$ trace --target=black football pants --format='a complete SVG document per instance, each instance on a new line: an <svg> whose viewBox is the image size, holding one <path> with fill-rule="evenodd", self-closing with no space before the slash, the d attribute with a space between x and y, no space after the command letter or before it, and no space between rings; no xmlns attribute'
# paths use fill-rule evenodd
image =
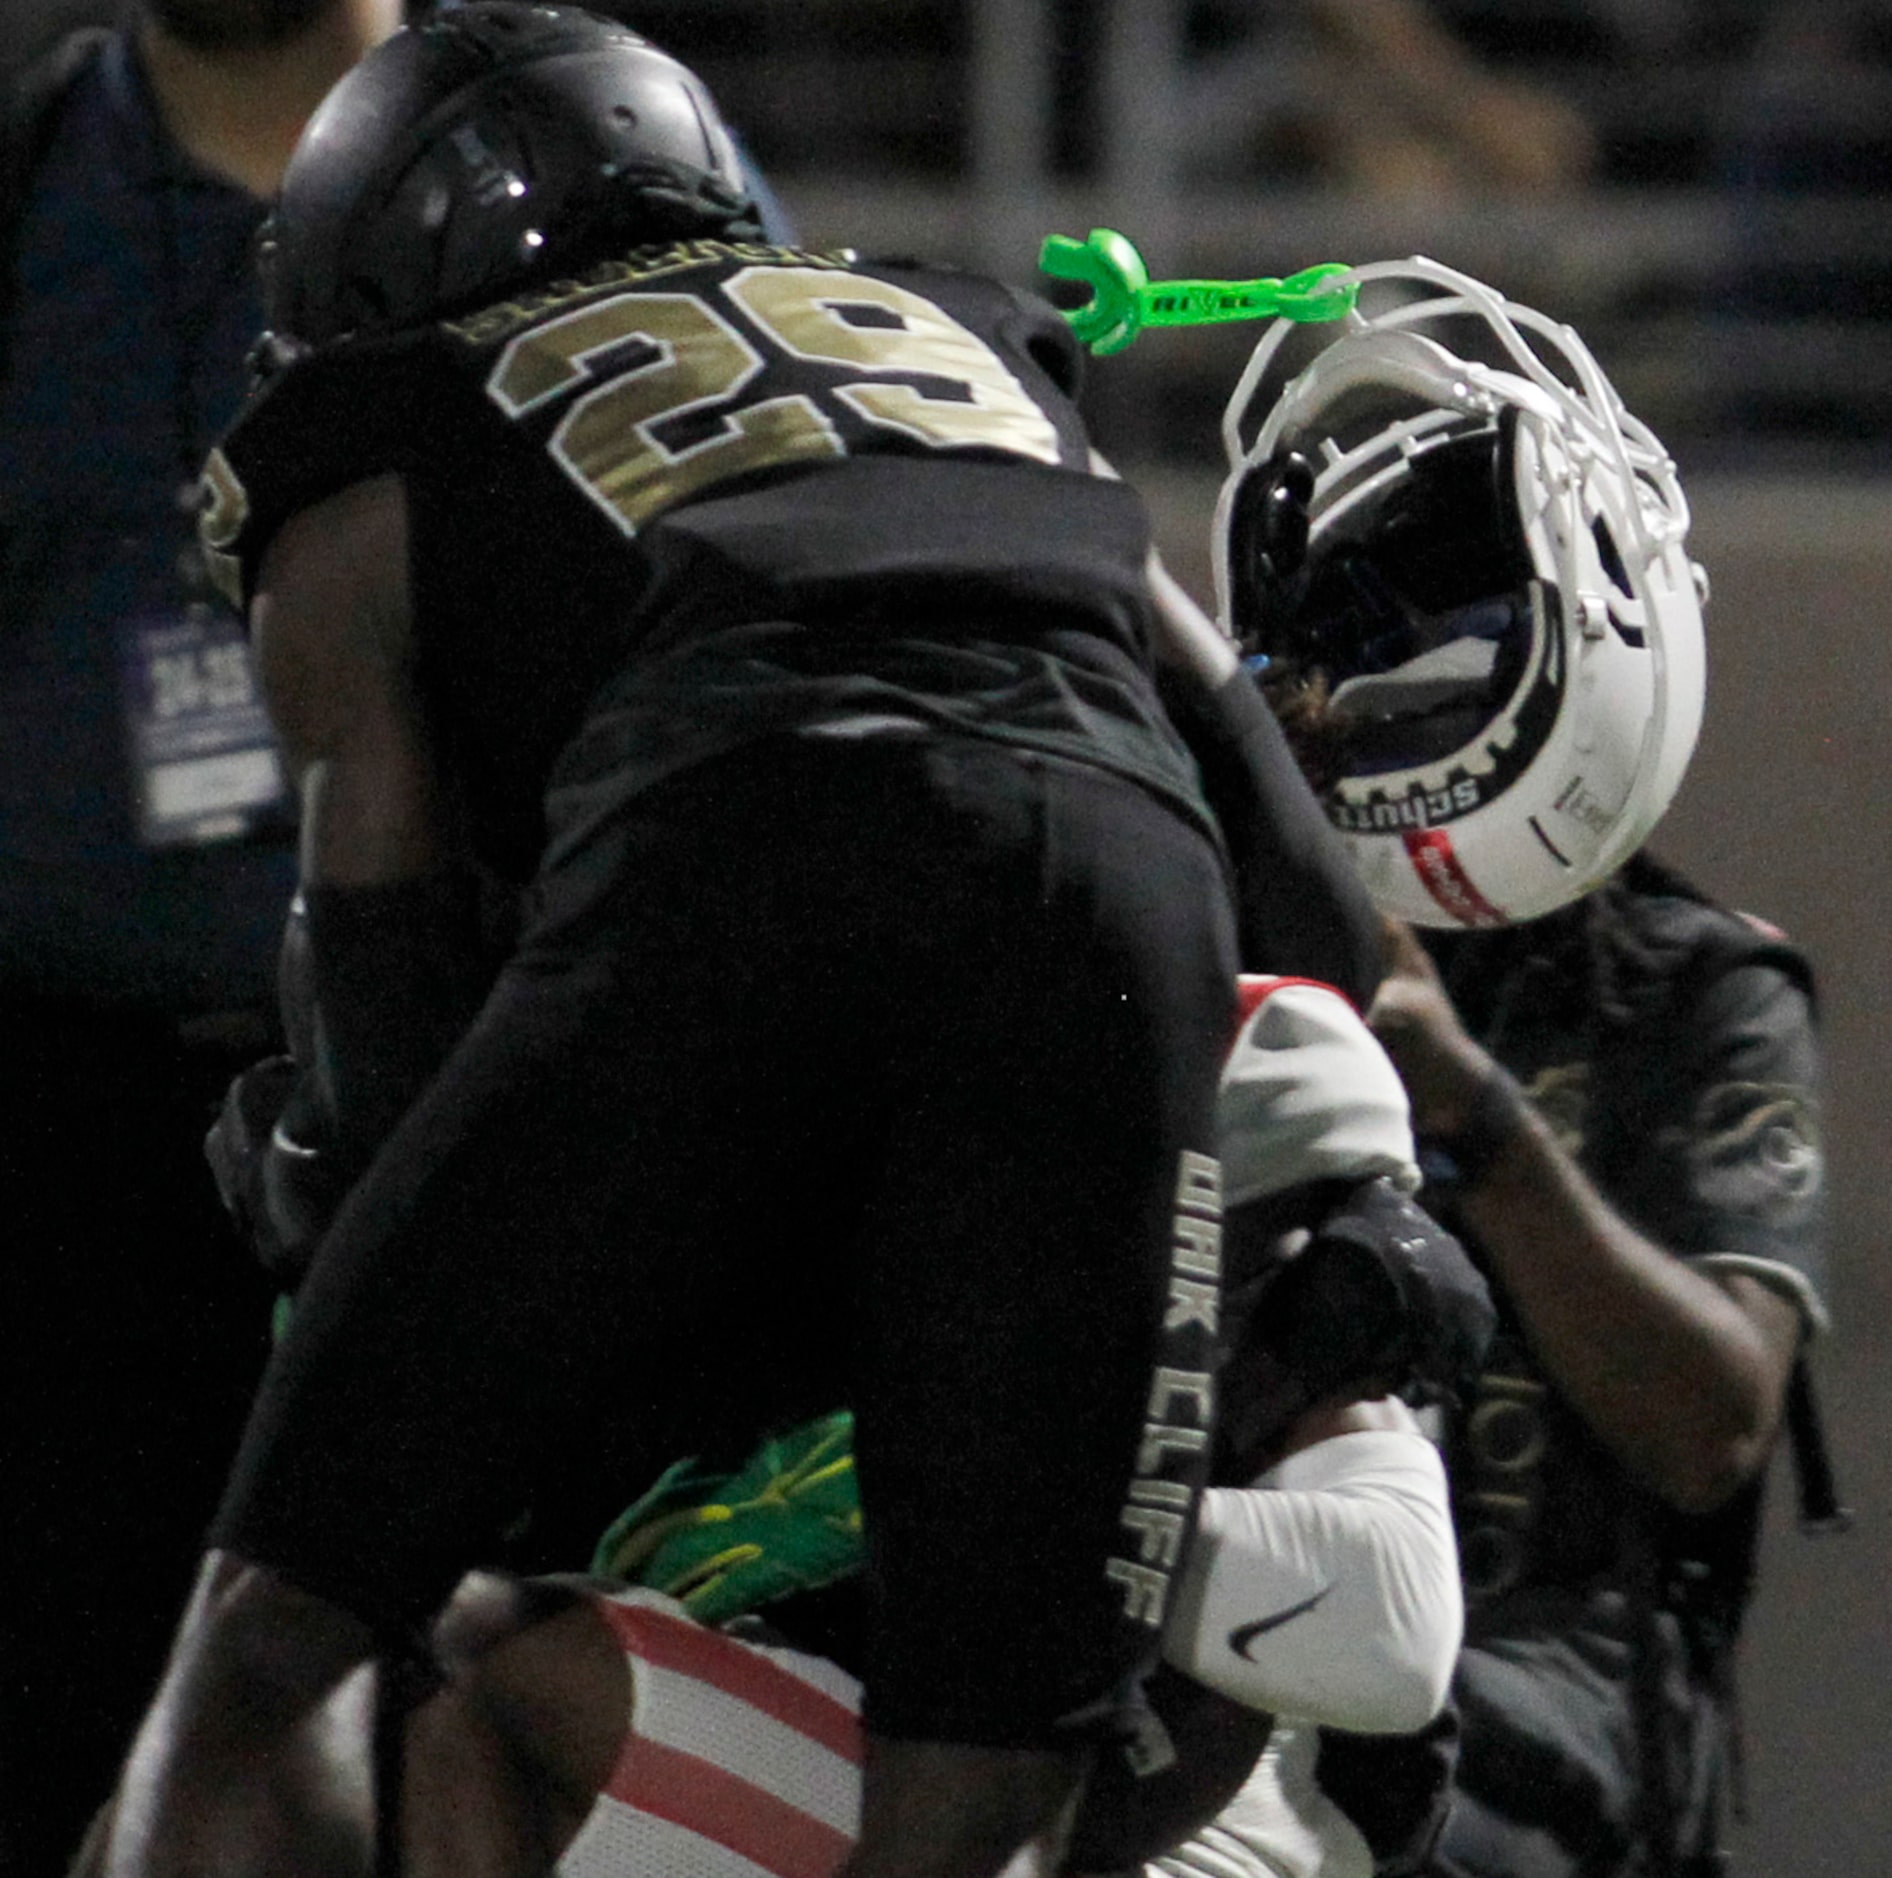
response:
<svg viewBox="0 0 1892 1878"><path fill-rule="evenodd" d="M1200 1279L1214 1257L1214 1086L1231 1023L1234 950L1223 868L1205 833L1139 788L1101 771L974 739L777 737L668 780L596 829L545 876L537 918L466 1039L351 1196L321 1250L264 1385L214 1538L383 1625L419 1623L466 1568L498 1561L582 1570L592 1537L679 1454L742 1451L766 1425L851 1403L869 1542L868 1724L883 1733L1007 1746L1055 1740L1061 1718L1106 1701L1151 1660L1179 1516L1198 1483L1208 1349Z"/></svg>

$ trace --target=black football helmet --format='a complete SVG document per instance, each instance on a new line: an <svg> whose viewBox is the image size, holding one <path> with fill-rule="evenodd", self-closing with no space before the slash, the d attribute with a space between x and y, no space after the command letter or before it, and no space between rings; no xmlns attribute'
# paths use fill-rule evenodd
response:
<svg viewBox="0 0 1892 1878"><path fill-rule="evenodd" d="M374 49L335 86L311 118L288 167L278 202L263 228L261 257L267 321L278 351L319 346L347 335L391 331L476 307L638 245L692 237L757 238L761 227L735 146L705 85L684 66L625 26L577 8L513 0L467 0L403 29Z"/></svg>

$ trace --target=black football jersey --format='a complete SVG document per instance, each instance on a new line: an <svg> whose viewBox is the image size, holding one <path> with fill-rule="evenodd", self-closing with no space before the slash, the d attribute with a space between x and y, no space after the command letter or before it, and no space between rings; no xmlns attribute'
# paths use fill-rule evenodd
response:
<svg viewBox="0 0 1892 1878"><path fill-rule="evenodd" d="M606 677L751 621L791 621L861 641L892 633L1007 641L1055 630L1090 646L1118 680L1145 662L1147 518L1132 491L1094 470L1072 396L1079 355L1066 323L1049 305L976 275L763 245L699 241L635 252L567 282L414 332L330 347L290 364L258 389L208 465L204 540L225 583L246 603L271 537L297 511L367 477L398 472L408 495L412 587L422 686L474 790L522 797L493 811L518 817Z"/></svg>

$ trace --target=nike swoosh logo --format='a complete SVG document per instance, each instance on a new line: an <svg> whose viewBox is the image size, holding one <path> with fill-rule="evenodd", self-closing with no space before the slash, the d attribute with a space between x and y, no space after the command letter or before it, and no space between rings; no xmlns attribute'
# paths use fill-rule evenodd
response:
<svg viewBox="0 0 1892 1878"><path fill-rule="evenodd" d="M1278 1612L1235 1628L1228 1633L1228 1646L1235 1654L1249 1661L1248 1647L1255 1638L1282 1626L1317 1606L1329 1593L1333 1586L1324 1586L1307 1598Z"/></svg>

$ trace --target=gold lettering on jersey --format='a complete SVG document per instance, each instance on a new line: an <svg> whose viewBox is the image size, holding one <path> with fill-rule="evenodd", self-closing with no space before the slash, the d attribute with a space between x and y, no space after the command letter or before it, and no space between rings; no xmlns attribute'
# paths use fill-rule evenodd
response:
<svg viewBox="0 0 1892 1878"><path fill-rule="evenodd" d="M803 395L776 398L731 411L716 430L692 445L673 449L655 435L658 426L731 400L763 368L759 353L730 323L695 294L628 293L532 327L507 345L488 381L490 396L512 417L528 412L587 380L589 361L639 340L653 356L619 371L575 401L548 441L549 451L568 476L629 536L660 512L719 481L753 470L844 452L830 421Z"/></svg>
<svg viewBox="0 0 1892 1878"><path fill-rule="evenodd" d="M577 392L546 446L567 476L629 536L665 510L730 477L845 454L848 445L811 390L742 405L740 398L764 365L763 355L734 322L738 314L765 340L798 361L922 377L926 386L858 380L816 390L869 422L940 448L978 445L1054 465L1060 461L1058 430L986 343L923 297L900 287L813 267L746 267L723 285L730 313L713 304L714 283L700 292L625 291L536 318L506 342L487 380L488 393L509 417L519 418ZM1213 1256L1188 1268L1198 1276L1218 1266Z"/></svg>
<svg viewBox="0 0 1892 1878"><path fill-rule="evenodd" d="M626 403L652 404L662 415L678 414L734 395L762 369L762 358L748 342L695 296L643 295L619 297L535 326L508 344L488 381L492 397L509 416L519 417L585 381L599 356L642 339L658 357L618 376L643 384L643 394L627 396ZM662 397L652 400L652 386L664 386Z"/></svg>
<svg viewBox="0 0 1892 1878"><path fill-rule="evenodd" d="M910 383L855 382L838 387L835 395L871 422L895 429L933 447L984 445L1054 465L1061 459L1056 427L987 344L923 296L889 282L855 274L843 281L804 268L750 268L731 277L724 291L792 356L805 360L859 366L878 373L906 373L951 381L951 392L924 390Z"/></svg>
<svg viewBox="0 0 1892 1878"><path fill-rule="evenodd" d="M489 345L548 315L602 294L690 269L733 262L845 271L855 259L852 250L814 251L757 242L733 242L699 239L635 251L624 257L607 260L577 276L552 282L542 289L493 304L461 319L443 322L441 329L475 347Z"/></svg>
<svg viewBox="0 0 1892 1878"><path fill-rule="evenodd" d="M201 474L199 489L201 505L198 530L207 572L220 593L240 612L243 606L241 561L233 551L251 511L247 493L221 447L212 449Z"/></svg>

